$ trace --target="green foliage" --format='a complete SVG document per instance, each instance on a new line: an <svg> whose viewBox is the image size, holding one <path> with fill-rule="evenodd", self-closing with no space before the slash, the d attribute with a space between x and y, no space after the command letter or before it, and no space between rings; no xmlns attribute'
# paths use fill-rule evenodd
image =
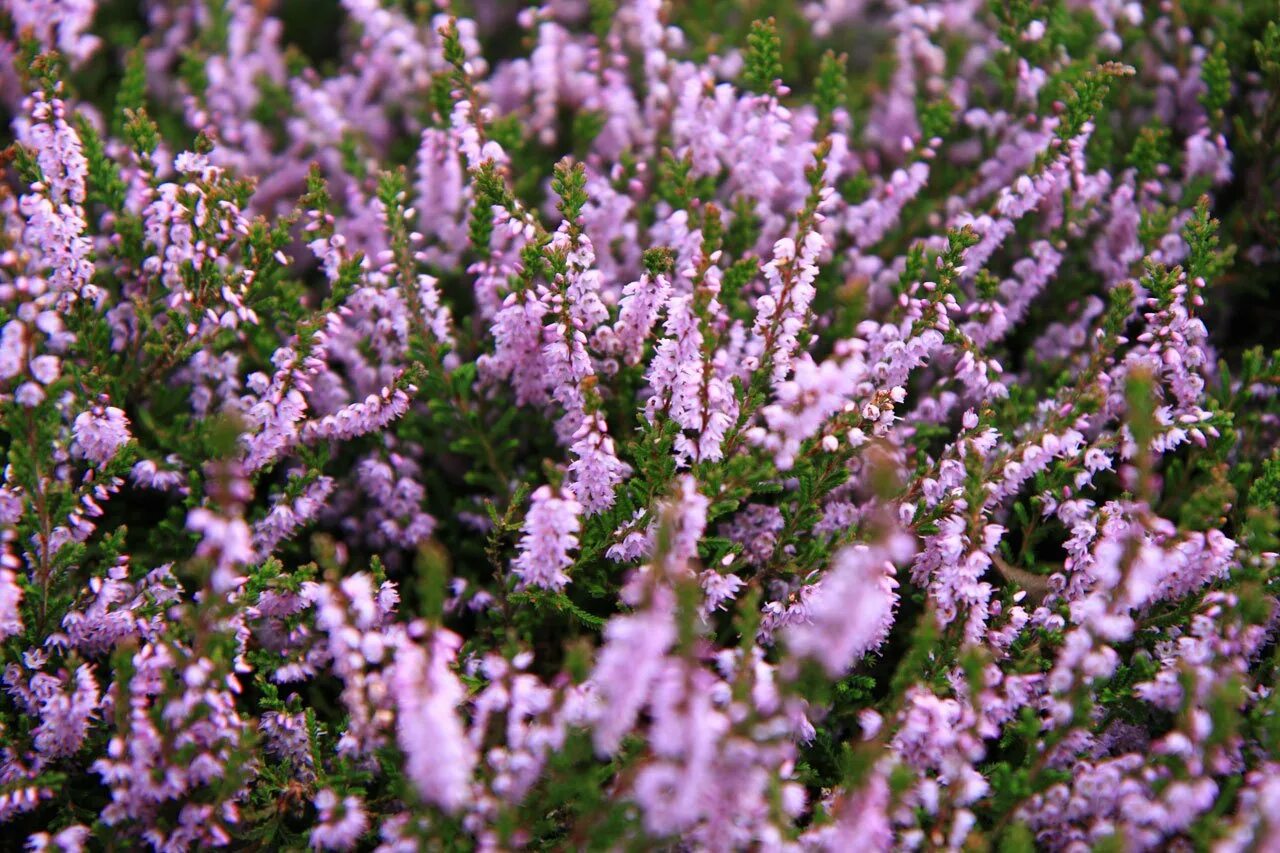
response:
<svg viewBox="0 0 1280 853"><path fill-rule="evenodd" d="M1093 122L1116 81L1122 78L1134 76L1135 68L1116 62L1106 62L1089 71L1073 84L1067 86L1065 97L1065 110L1056 132L1057 137L1064 144L1080 135L1086 124Z"/></svg>
<svg viewBox="0 0 1280 853"><path fill-rule="evenodd" d="M951 101L945 98L926 102L919 105L919 118L922 137L925 141L944 137L950 132L954 125L957 108Z"/></svg>
<svg viewBox="0 0 1280 853"><path fill-rule="evenodd" d="M674 267L675 257L673 251L666 247L656 247L645 250L642 260L645 269L652 275L670 274Z"/></svg>
<svg viewBox="0 0 1280 853"><path fill-rule="evenodd" d="M1261 474L1254 482L1249 493L1249 502L1251 506L1261 509L1280 507L1280 450L1276 450L1268 459L1263 461Z"/></svg>
<svg viewBox="0 0 1280 853"><path fill-rule="evenodd" d="M1158 176L1162 166L1166 166L1172 159L1171 134L1167 127L1159 124L1152 124L1141 128L1126 159L1126 165L1135 169L1140 177L1148 179Z"/></svg>
<svg viewBox="0 0 1280 853"><path fill-rule="evenodd" d="M1183 235L1189 247L1189 257L1187 263L1187 276L1194 281L1213 282L1231 265L1235 250L1233 245L1223 250L1218 249L1219 241L1218 232L1220 223L1209 216L1209 201L1207 197L1201 197L1196 205L1193 216L1183 228Z"/></svg>
<svg viewBox="0 0 1280 853"><path fill-rule="evenodd" d="M567 158L557 163L552 183L552 191L560 198L557 207L565 221L577 224L581 218L582 210L587 201L585 172L583 164L571 161Z"/></svg>
<svg viewBox="0 0 1280 853"><path fill-rule="evenodd" d="M1209 113L1219 121L1231 99L1231 71L1227 57L1225 45L1219 41L1205 58L1201 68L1201 78L1205 85L1205 90L1200 94L1201 102Z"/></svg>
<svg viewBox="0 0 1280 853"><path fill-rule="evenodd" d="M829 50L823 54L819 68L819 73L815 83L814 102L819 114L824 120L829 121L834 112L844 105L849 85L846 69L849 58L843 54L838 55L833 51Z"/></svg>
<svg viewBox="0 0 1280 853"><path fill-rule="evenodd" d="M775 19L771 17L761 21L753 22L747 42L744 58L743 81L748 88L759 93L768 93L773 91L776 82L780 80L782 75L781 42Z"/></svg>

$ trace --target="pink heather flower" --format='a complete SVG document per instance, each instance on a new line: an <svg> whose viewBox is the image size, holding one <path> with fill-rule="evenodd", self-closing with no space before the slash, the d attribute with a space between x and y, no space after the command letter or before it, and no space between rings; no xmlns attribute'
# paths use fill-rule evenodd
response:
<svg viewBox="0 0 1280 853"><path fill-rule="evenodd" d="M235 589L246 580L238 571L255 560L252 533L248 525L242 518L234 517L229 518L223 517L206 508L198 507L188 513L187 528L202 535L202 539L196 549L196 558L211 560L213 567L211 582L216 592L225 593Z"/></svg>
<svg viewBox="0 0 1280 853"><path fill-rule="evenodd" d="M7 10L14 23L16 32L29 31L40 43L44 51L58 51L74 65L80 65L92 55L101 43L100 37L87 33L93 22L99 0L13 0Z"/></svg>
<svg viewBox="0 0 1280 853"><path fill-rule="evenodd" d="M284 541L294 535L297 531L315 518L334 488L334 482L331 477L321 476L305 487L300 495L291 502L277 498L268 514L253 526L253 541L255 554L258 560L265 559Z"/></svg>
<svg viewBox="0 0 1280 853"><path fill-rule="evenodd" d="M73 684L68 677L56 677L38 672L31 680L31 692L35 699L40 723L35 732L34 742L37 750L50 758L70 756L79 750L88 733L90 723L97 717L100 700L100 691L91 667L86 664L76 670Z"/></svg>
<svg viewBox="0 0 1280 853"><path fill-rule="evenodd" d="M1054 190L1057 184L1064 176L1063 172L1067 159L1063 157L1048 166L1035 177L1024 174L1019 176L1012 185L1002 188L996 203L996 210L1004 217L1014 220L1019 219L1036 208L1047 195Z"/></svg>
<svg viewBox="0 0 1280 853"><path fill-rule="evenodd" d="M903 210L920 192L928 180L930 168L926 162L915 162L905 169L896 169L875 195L864 202L849 207L844 214L845 219L844 226L859 249L866 249L881 241L887 232L897 224Z"/></svg>
<svg viewBox="0 0 1280 853"><path fill-rule="evenodd" d="M781 511L776 507L753 503L746 506L729 521L720 526L720 534L730 539L742 547L741 557L751 566L760 567L766 564L773 554L777 543L777 534L783 530L785 522Z"/></svg>
<svg viewBox="0 0 1280 853"><path fill-rule="evenodd" d="M531 506L524 523L519 553L512 566L512 571L520 580L520 587L534 586L558 591L568 584L570 578L563 571L574 563L570 553L578 548L579 517L584 509L573 497L561 492L554 492L545 484L533 493Z"/></svg>
<svg viewBox="0 0 1280 853"><path fill-rule="evenodd" d="M418 221L432 229L433 246L428 250L428 256L433 263L452 265L457 263L460 248L466 244L465 212L468 205L470 190L463 161L459 156L457 134L438 128L428 128L422 132L416 160L415 198Z"/></svg>
<svg viewBox="0 0 1280 853"><path fill-rule="evenodd" d="M82 853L90 836L90 828L78 823L61 830L54 835L44 832L33 833L27 840L27 849L33 853Z"/></svg>
<svg viewBox="0 0 1280 853"><path fill-rule="evenodd" d="M482 354L477 363L480 374L487 382L494 383L509 381L515 396L516 405L542 405L548 400L547 384L549 368L546 364L543 353L543 321L548 309L544 302L528 291L516 291L507 295L496 315L491 330L493 338L493 352Z"/></svg>
<svg viewBox="0 0 1280 853"><path fill-rule="evenodd" d="M379 548L392 544L413 549L431 536L436 527L436 518L420 509L426 497L420 465L398 454L392 452L385 460L379 455L372 455L356 465L356 481L372 505L366 516L370 543Z"/></svg>
<svg viewBox="0 0 1280 853"><path fill-rule="evenodd" d="M73 425L74 451L81 457L98 466L106 465L131 438L128 427L130 422L122 410L112 405L81 413L76 418Z"/></svg>
<svg viewBox="0 0 1280 853"><path fill-rule="evenodd" d="M313 849L343 851L352 849L369 827L369 821L365 813L361 799L353 794L340 799L332 789L326 788L317 793L314 800L320 822L311 830L309 844Z"/></svg>
<svg viewBox="0 0 1280 853"><path fill-rule="evenodd" d="M583 404L581 382L593 373L590 357L586 348L586 336L582 331L561 323L550 323L543 330L550 339L543 349L543 358L549 372L545 378L552 390L552 397L563 405L569 418L580 418Z"/></svg>
<svg viewBox="0 0 1280 853"><path fill-rule="evenodd" d="M832 677L841 677L858 659L884 642L893 619L893 611L898 599L894 565L885 549L876 546L854 545L843 549L835 555L832 566L806 600L808 619L789 626L784 633L788 650L793 656L817 659Z"/></svg>
<svg viewBox="0 0 1280 853"><path fill-rule="evenodd" d="M63 309L73 300L83 297L95 302L101 294L91 282L94 270L91 254L93 243L85 234L87 227L84 208L88 164L83 154L79 137L66 119L66 104L57 98L47 101L43 93L37 93L23 102L30 112L30 121L22 120L15 123L19 141L33 151L41 170L43 182L32 184L30 192L21 196L18 208L27 221L21 240L31 252L36 267L48 271L48 279L59 296L58 306Z"/></svg>
<svg viewBox="0 0 1280 853"><path fill-rule="evenodd" d="M30 369L33 376L43 385L47 385L53 382L59 377L61 370L59 357L45 354L36 357L31 360Z"/></svg>
<svg viewBox="0 0 1280 853"><path fill-rule="evenodd" d="M1260 762L1259 768L1248 773L1245 777L1245 785L1241 793L1238 815L1229 827L1227 835L1217 844L1216 853L1241 853L1252 850L1273 850L1280 846L1280 765L1272 761Z"/></svg>
<svg viewBox="0 0 1280 853"><path fill-rule="evenodd" d="M495 773L490 787L494 794L507 803L518 803L539 778L548 754L563 745L570 714L558 712L556 704L561 695L569 704L575 701L573 694L565 696L542 682L538 677L521 671L532 661L531 653L520 653L510 661L496 654L488 654L480 664L480 672L490 683L471 699L474 710L469 736L473 744L480 746L488 739L494 721L505 715L506 741L504 745L491 747L485 753L485 761Z"/></svg>
<svg viewBox="0 0 1280 853"><path fill-rule="evenodd" d="M46 397L44 390L34 382L23 382L14 393L14 399L21 405L28 408L32 408L39 405Z"/></svg>
<svg viewBox="0 0 1280 853"><path fill-rule="evenodd" d="M219 781L227 778L231 756L244 748L245 724L236 706L235 695L241 689L234 676L215 677L218 669L209 659L181 657L168 645L146 643L133 657L135 673L128 686L127 728L117 729L104 754L91 767L110 789L111 800L100 817L108 827L142 822L148 842L158 849L222 846L230 842L226 824L238 822L234 802L226 800L224 809L200 801L215 793ZM183 743L183 760L164 748L165 743ZM158 820L160 812L170 805L177 813L176 821ZM175 688L166 691L164 685L175 679Z"/></svg>
<svg viewBox="0 0 1280 853"><path fill-rule="evenodd" d="M646 416L652 421L664 410L683 430L676 436L676 453L678 462L685 464L692 460L714 461L722 458L721 446L725 433L738 414L738 404L723 366L719 363L705 364L703 353L704 336L700 321L693 308L693 297L674 296L669 302L664 327L667 336L658 342L646 376L653 393L646 402Z"/></svg>
<svg viewBox="0 0 1280 853"><path fill-rule="evenodd" d="M646 272L636 281L625 286L619 308L619 318L612 330L617 349L627 364L636 364L641 361L645 346L652 334L661 312L670 297L672 286L664 274L652 275Z"/></svg>
<svg viewBox="0 0 1280 853"><path fill-rule="evenodd" d="M631 520L620 526L614 535L617 541L607 549L607 556L616 562L629 562L649 553L652 545L649 528L641 526L647 517L645 509L639 509Z"/></svg>
<svg viewBox="0 0 1280 853"><path fill-rule="evenodd" d="M10 568L0 568L0 640L19 633L22 629L22 622L19 607L23 594L22 589L19 585L15 574Z"/></svg>
<svg viewBox="0 0 1280 853"><path fill-rule="evenodd" d="M17 376L22 372L27 361L27 332L25 324L15 319L6 323L0 333L0 379L10 379Z"/></svg>
<svg viewBox="0 0 1280 853"><path fill-rule="evenodd" d="M363 757L386 744L386 731L393 721L384 708L391 700L388 690L389 675L380 673L372 679L368 668L382 665L390 652L403 638L389 632L386 627L399 596L390 581L376 588L367 572L358 572L343 579L339 584L310 582L303 585L300 596L315 608L315 625L323 635L317 655L287 675L292 679L310 673L311 660L320 665L328 661L331 670L343 683L341 698L347 714L347 724L336 747L340 756Z"/></svg>
<svg viewBox="0 0 1280 853"><path fill-rule="evenodd" d="M723 573L709 569L702 572L698 578L704 594L704 598L701 611L704 618L714 611L724 609L725 605L735 599L738 592L746 585L737 574L729 573Z"/></svg>
<svg viewBox="0 0 1280 853"><path fill-rule="evenodd" d="M163 469L154 461L149 459L136 462L130 472L130 478L136 486L164 491L175 490L182 494L187 493L186 485L186 477L179 471ZM171 464L178 464L181 460L175 455L171 455L164 460Z"/></svg>
<svg viewBox="0 0 1280 853"><path fill-rule="evenodd" d="M655 513L641 510L615 533L621 538L609 551L608 556L618 562L628 562L640 556L651 554L657 525L664 522L671 529L665 563L658 567L661 575L674 578L687 576L688 564L697 558L697 546L705 531L710 500L699 492L696 478L686 473L678 476L673 495L659 501ZM648 572L653 567L645 567L643 571ZM647 521L644 527L639 526Z"/></svg>
<svg viewBox="0 0 1280 853"><path fill-rule="evenodd" d="M684 474L677 477L675 495L664 502L660 512L661 516L666 518L672 529L669 545L667 571L671 573L686 568L687 564L697 559L697 547L705 532L708 511L711 501L699 491L697 481L692 475Z"/></svg>
<svg viewBox="0 0 1280 853"><path fill-rule="evenodd" d="M33 149L51 202L56 206L67 204L79 205L85 201L88 163L84 156L79 136L67 121L67 105L58 98L48 100L43 92L37 92L27 100L32 122L20 125L20 141Z"/></svg>
<svg viewBox="0 0 1280 853"><path fill-rule="evenodd" d="M258 394L258 398L248 397L242 401L242 408L247 408L246 417L256 429L241 436L241 442L245 449L244 468L246 473L252 473L273 463L297 443L300 433L299 423L305 415L308 405L303 392L311 389L311 377L316 371L317 357L300 363L295 349L286 346L278 349L272 356L272 362L277 369L269 379L261 373L250 377L251 388Z"/></svg>
<svg viewBox="0 0 1280 853"><path fill-rule="evenodd" d="M717 680L708 670L673 661L652 687L647 698L652 722L649 733L650 746L658 759L642 765L636 775L634 796L643 811L645 826L653 835L664 836L689 831L698 819L706 800L713 794L716 776L714 764L718 745L729 729L729 719L715 707L714 696Z"/></svg>
<svg viewBox="0 0 1280 853"><path fill-rule="evenodd" d="M686 428L695 429L689 415L695 410L697 379L701 374L701 356L702 336L697 318L692 309L692 298L687 296L679 296L672 299L669 306L665 326L667 337L658 343L647 376L653 395L646 404L650 417L663 405L669 405L674 418Z"/></svg>
<svg viewBox="0 0 1280 853"><path fill-rule="evenodd" d="M266 751L275 759L290 762L294 773L303 781L313 781L315 776L313 749L305 713L290 713L269 711L261 716L260 727L263 734Z"/></svg>
<svg viewBox="0 0 1280 853"><path fill-rule="evenodd" d="M453 345L451 309L442 304L437 279L424 274L419 276L417 284L418 299L423 315L423 321L437 342L449 346Z"/></svg>
<svg viewBox="0 0 1280 853"><path fill-rule="evenodd" d="M604 643L589 683L601 702L595 719L593 740L598 754L611 755L618 749L622 739L632 728L649 695L653 683L659 676L668 650L676 640L673 593L667 588L659 586L654 592L654 601L651 606L636 613L612 617L604 627Z"/></svg>
<svg viewBox="0 0 1280 853"><path fill-rule="evenodd" d="M749 437L773 453L778 469L791 470L803 442L819 433L831 417L842 410L868 389L862 385L869 371L859 355L847 359L829 358L817 365L806 352L795 360L793 377L777 384L775 388L775 402L763 407L762 414L768 428L753 431Z"/></svg>
<svg viewBox="0 0 1280 853"><path fill-rule="evenodd" d="M574 440L570 450L576 458L570 463L569 470L572 477L570 489L587 514L591 515L609 509L615 502L615 489L631 472L631 467L617 458L613 438L608 435L606 422L601 414L597 412L586 416L574 434Z"/></svg>
<svg viewBox="0 0 1280 853"><path fill-rule="evenodd" d="M1187 138L1185 166L1187 178L1208 177L1216 184L1223 184L1229 182L1232 176L1232 154L1222 134L1212 134L1205 128Z"/></svg>
<svg viewBox="0 0 1280 853"><path fill-rule="evenodd" d="M475 749L468 740L457 709L465 697L465 689L450 668L461 643L461 637L442 629L433 629L425 640L425 646L405 640L398 645L390 684L397 711L396 722L397 739L405 758L405 772L425 802L452 813L462 808L470 798L470 781L477 758Z"/></svg>
<svg viewBox="0 0 1280 853"><path fill-rule="evenodd" d="M837 791L830 810L837 819L832 823L808 830L801 838L802 849L834 853L853 849L886 850L893 848L893 831L889 815L890 795L888 782L883 773L876 770L864 781L862 789L852 792Z"/></svg>
<svg viewBox="0 0 1280 853"><path fill-rule="evenodd" d="M346 440L380 430L406 413L409 408L410 394L417 389L410 386L409 393L398 388L383 387L380 394L370 394L364 401L347 406L336 413L305 423L302 433L304 438L309 441L331 439Z"/></svg>
<svg viewBox="0 0 1280 853"><path fill-rule="evenodd" d="M774 382L782 380L790 371L800 332L808 321L808 311L816 292L814 285L818 272L817 260L827 243L818 231L811 231L805 235L798 256L795 241L789 238L779 239L774 247L772 259L762 269L769 291L757 300L753 333L757 338L760 357L772 360L771 377Z"/></svg>

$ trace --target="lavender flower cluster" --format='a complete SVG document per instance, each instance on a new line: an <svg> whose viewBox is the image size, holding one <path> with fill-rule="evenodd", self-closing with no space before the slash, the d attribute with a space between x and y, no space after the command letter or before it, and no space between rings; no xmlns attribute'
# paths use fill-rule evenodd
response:
<svg viewBox="0 0 1280 853"><path fill-rule="evenodd" d="M41 851L101 849L536 850L1280 850L1280 351L1274 330L1280 275L1280 10L1272 0L785 1L555 0L525 7L484 0L4 0L0 15L0 399L0 846Z"/></svg>

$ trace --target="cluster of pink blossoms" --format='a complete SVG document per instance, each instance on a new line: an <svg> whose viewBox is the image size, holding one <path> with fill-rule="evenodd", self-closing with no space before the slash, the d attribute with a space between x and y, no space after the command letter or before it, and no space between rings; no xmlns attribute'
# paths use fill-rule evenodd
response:
<svg viewBox="0 0 1280 853"><path fill-rule="evenodd" d="M886 850L1280 850L1280 357L1266 328L1280 246L1272 202L1280 191L1280 26L1254 0L1178 3L811 0L752 24L739 4L617 0L408 4L384 0L175 2L14 1L0 5L0 102L6 111L0 218L0 832L33 850L263 848L336 850L507 849Z"/></svg>

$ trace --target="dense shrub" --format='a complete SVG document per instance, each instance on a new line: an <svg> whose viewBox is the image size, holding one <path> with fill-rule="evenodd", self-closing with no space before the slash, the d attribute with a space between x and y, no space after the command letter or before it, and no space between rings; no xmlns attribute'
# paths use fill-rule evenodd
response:
<svg viewBox="0 0 1280 853"><path fill-rule="evenodd" d="M0 109L6 111L0 210L0 840L39 849L646 849L1280 849L1280 648L1277 644L1280 354L1268 352L1280 314L1280 8L1269 0L803 1L553 0L543 7L389 0L7 0L0 4Z"/></svg>

